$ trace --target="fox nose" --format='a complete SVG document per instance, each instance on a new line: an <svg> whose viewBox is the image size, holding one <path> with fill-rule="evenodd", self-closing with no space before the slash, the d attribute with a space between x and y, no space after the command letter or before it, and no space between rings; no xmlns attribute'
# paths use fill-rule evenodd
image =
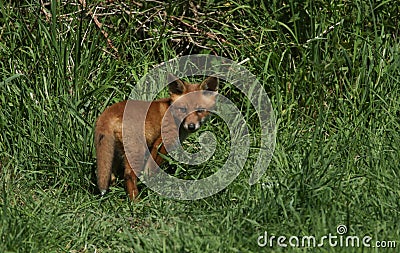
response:
<svg viewBox="0 0 400 253"><path fill-rule="evenodd" d="M194 123L190 123L189 125L188 123L188 130L193 131L197 128L196 127Z"/></svg>

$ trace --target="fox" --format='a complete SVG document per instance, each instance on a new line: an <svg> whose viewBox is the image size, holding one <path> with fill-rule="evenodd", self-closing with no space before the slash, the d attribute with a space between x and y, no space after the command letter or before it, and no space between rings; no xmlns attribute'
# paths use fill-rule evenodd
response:
<svg viewBox="0 0 400 253"><path fill-rule="evenodd" d="M167 154L167 150L183 140L192 133L196 132L205 122L215 105L219 81L217 77L209 76L200 83L189 83L176 77L171 74L167 74L169 97L151 101L127 100L113 104L104 110L96 120L94 137L97 169L96 168L97 186L102 197L109 191L110 184L115 180L115 175L120 171L124 179L126 192L130 200L137 200L139 193L137 182L138 177L145 171L151 174L155 166L162 164L164 160L162 156Z"/></svg>

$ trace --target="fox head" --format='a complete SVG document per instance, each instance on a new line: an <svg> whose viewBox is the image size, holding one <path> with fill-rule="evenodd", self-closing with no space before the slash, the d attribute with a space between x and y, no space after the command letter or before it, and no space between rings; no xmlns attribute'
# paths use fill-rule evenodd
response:
<svg viewBox="0 0 400 253"><path fill-rule="evenodd" d="M168 85L171 101L171 111L176 121L180 126L180 130L184 130L185 132L190 133L197 131L205 121L211 110L214 108L216 100L216 94L218 87L218 78L210 76L199 84L190 84L171 75L170 75L168 80L174 80Z"/></svg>

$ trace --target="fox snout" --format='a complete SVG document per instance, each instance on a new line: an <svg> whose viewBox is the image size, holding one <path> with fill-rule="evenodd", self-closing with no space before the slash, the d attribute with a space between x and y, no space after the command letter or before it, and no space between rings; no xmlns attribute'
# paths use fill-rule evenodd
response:
<svg viewBox="0 0 400 253"><path fill-rule="evenodd" d="M187 130L189 132L194 132L198 130L201 126L201 122L192 123L192 122L190 123L185 123L184 126L185 130Z"/></svg>
<svg viewBox="0 0 400 253"><path fill-rule="evenodd" d="M198 129L200 127L195 125L197 124L191 123L188 124L187 125L186 123L185 128L190 131L194 131Z"/></svg>
<svg viewBox="0 0 400 253"><path fill-rule="evenodd" d="M195 110L194 112L188 113L190 114L186 116L183 121L182 124L185 130L191 133L197 131L203 124L206 120L207 116L208 116L209 112L204 109L202 110Z"/></svg>

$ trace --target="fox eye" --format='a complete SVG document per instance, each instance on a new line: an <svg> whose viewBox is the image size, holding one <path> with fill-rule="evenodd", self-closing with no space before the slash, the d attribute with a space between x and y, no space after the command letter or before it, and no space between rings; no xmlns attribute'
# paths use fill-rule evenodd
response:
<svg viewBox="0 0 400 253"><path fill-rule="evenodd" d="M207 110L204 108L197 108L196 111L200 113L204 112Z"/></svg>
<svg viewBox="0 0 400 253"><path fill-rule="evenodd" d="M179 107L178 110L182 113L186 113L187 112L187 108L183 107Z"/></svg>

